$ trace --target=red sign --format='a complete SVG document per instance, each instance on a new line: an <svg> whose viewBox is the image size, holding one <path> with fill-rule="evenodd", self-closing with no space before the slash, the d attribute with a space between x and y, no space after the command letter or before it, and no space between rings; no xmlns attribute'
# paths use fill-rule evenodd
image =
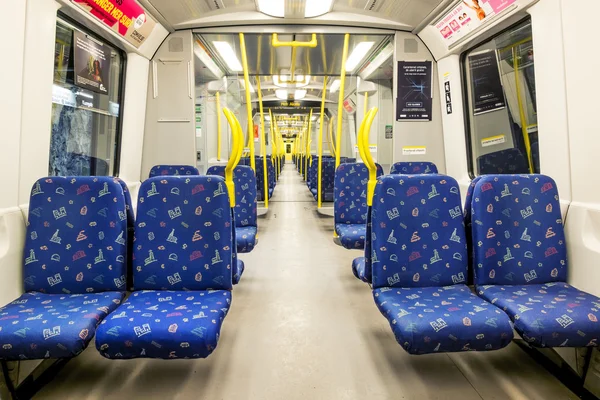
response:
<svg viewBox="0 0 600 400"><path fill-rule="evenodd" d="M139 47L146 39L152 31L156 23L135 0L71 0L76 4L91 14L136 47Z"/></svg>
<svg viewBox="0 0 600 400"><path fill-rule="evenodd" d="M259 137L258 129L258 125L253 125L254 135L254 139L258 139Z"/></svg>

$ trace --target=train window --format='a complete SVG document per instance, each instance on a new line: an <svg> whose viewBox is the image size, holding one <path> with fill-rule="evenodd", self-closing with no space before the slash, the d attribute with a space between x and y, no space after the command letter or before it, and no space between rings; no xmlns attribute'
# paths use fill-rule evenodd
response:
<svg viewBox="0 0 600 400"><path fill-rule="evenodd" d="M53 176L84 175L114 175L117 170L116 159L119 140L121 85L124 56L119 50L74 26L60 17L57 21L55 48L55 60L54 71L49 175Z"/></svg>
<svg viewBox="0 0 600 400"><path fill-rule="evenodd" d="M463 54L463 68L467 90L468 133L467 137L472 161L470 167L474 175L506 173L539 173L538 134L533 41L530 19L508 30L491 40Z"/></svg>

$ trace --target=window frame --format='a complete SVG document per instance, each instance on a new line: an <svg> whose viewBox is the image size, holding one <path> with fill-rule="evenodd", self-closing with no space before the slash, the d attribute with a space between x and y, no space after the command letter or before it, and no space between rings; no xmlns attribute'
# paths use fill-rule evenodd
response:
<svg viewBox="0 0 600 400"><path fill-rule="evenodd" d="M465 136L467 152L466 152L468 168L468 175L471 180L475 179L478 175L475 174L474 167L473 146L471 135L471 122L469 104L469 99L471 95L469 91L466 63L467 57L469 53L488 42L492 41L498 37L515 28L527 21L532 22L531 16L527 16L512 24L497 33L477 42L473 45L463 51L460 56L460 64L462 84L461 90L463 98L463 114L465 130L464 132Z"/></svg>
<svg viewBox="0 0 600 400"><path fill-rule="evenodd" d="M121 152L123 125L124 106L126 79L127 61L127 53L120 48L120 47L104 37L91 30L87 27L66 14L59 10L56 17L56 25L62 22L96 39L101 42L109 45L111 49L118 53L122 61L119 68L119 81L118 85L119 89L118 101L119 107L119 114L116 126L115 139L115 151L112 170L110 176L115 177L119 177L120 170Z"/></svg>

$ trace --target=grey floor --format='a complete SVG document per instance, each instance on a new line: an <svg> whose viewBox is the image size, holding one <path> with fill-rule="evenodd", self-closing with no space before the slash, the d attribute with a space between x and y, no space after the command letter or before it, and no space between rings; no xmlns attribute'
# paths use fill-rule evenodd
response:
<svg viewBox="0 0 600 400"><path fill-rule="evenodd" d="M110 361L101 357L92 345L81 355L67 364L57 377L38 394L37 399L255 399L259 400L282 399L528 399L577 399L574 395L514 344L495 352L410 356L397 344L386 320L378 311L372 299L369 287L353 278L350 261L361 252L345 250L332 242L332 219L319 215L306 187L291 165L287 165L270 203L268 215L260 221L259 244L251 254L241 255L247 266L241 283L234 288L232 308L224 323L219 347L206 360L144 360Z"/></svg>

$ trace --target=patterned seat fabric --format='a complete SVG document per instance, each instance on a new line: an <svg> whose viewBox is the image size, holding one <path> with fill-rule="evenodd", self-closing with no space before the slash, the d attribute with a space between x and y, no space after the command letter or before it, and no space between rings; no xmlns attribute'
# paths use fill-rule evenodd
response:
<svg viewBox="0 0 600 400"><path fill-rule="evenodd" d="M185 357L207 357L214 349L223 319L229 307L233 276L237 269L237 261L234 256L232 218L224 179L217 176L169 176L151 178L142 183L140 190L134 252L134 288L146 292L135 294L101 324L97 332L96 347L106 358L124 358L143 357L162 358ZM212 290L218 294L218 300L203 302L203 296L210 297ZM204 318L201 313L208 315L207 309L214 317ZM176 291L170 296L163 291Z"/></svg>
<svg viewBox="0 0 600 400"><path fill-rule="evenodd" d="M468 188L465 201L464 212L463 211L465 225L468 257L468 265L473 267L473 254L474 250L472 244L472 213L471 206L473 194L474 189L477 183L481 178L481 176L476 176L471 182ZM467 284L470 285L474 285L473 269L469 267L468 273Z"/></svg>
<svg viewBox="0 0 600 400"><path fill-rule="evenodd" d="M373 295L380 310L388 319L398 341L406 351L415 354L469 350L489 350L502 348L510 342L513 336L511 323L507 316L489 304L482 302L464 284L467 272L465 235L458 185L453 178L441 175L390 175L379 178L375 191L370 220L372 231L370 242L366 247L366 274L372 268Z"/></svg>
<svg viewBox="0 0 600 400"><path fill-rule="evenodd" d="M24 286L26 293L0 310L0 358L8 360L71 357L80 353L94 336L96 325L120 303L126 289L127 212L122 186L116 179L108 177L53 177L38 180L34 185L31 193L24 256Z"/></svg>
<svg viewBox="0 0 600 400"><path fill-rule="evenodd" d="M239 258L237 258L236 261L235 265L236 265L234 272L233 270L232 282L235 286L236 285L240 282L242 276L245 269L245 265L243 261Z"/></svg>
<svg viewBox="0 0 600 400"><path fill-rule="evenodd" d="M472 204L472 229L474 253L475 282L479 295L506 311L515 323L516 330L534 346L544 347L565 346L569 347L596 346L600 333L600 324L597 320L600 303L600 298L580 291L567 285L567 259L565 238L556 183L549 177L542 175L497 175L481 177L474 190Z"/></svg>
<svg viewBox="0 0 600 400"><path fill-rule="evenodd" d="M238 165L234 170L233 176L236 194L235 219L235 236L236 240L237 252L242 253L247 253L253 250L256 243L257 227L257 207L256 178L250 166ZM207 175L215 175L224 177L225 173L225 166L212 166L207 170Z"/></svg>
<svg viewBox="0 0 600 400"><path fill-rule="evenodd" d="M352 266L352 270L355 277L360 280L366 283L370 283L370 278L366 276L365 263L365 257L358 257L353 260Z"/></svg>
<svg viewBox="0 0 600 400"><path fill-rule="evenodd" d="M231 303L231 292L227 290L214 290L210 291L146 291L134 292L123 305L106 320L107 324L101 326L102 336L98 333L96 345L100 353L107 358L122 359L130 359L139 357L172 359L177 358L205 358L211 354L217 345L222 324Z"/></svg>
<svg viewBox="0 0 600 400"><path fill-rule="evenodd" d="M123 190L125 201L125 205L127 216L127 237L126 268L127 290L133 290L133 272L132 268L133 262L132 258L133 254L133 242L135 226L135 217L130 192L125 182L118 178L114 178L121 186Z"/></svg>
<svg viewBox="0 0 600 400"><path fill-rule="evenodd" d="M493 174L526 174L530 172L526 159L518 148L512 148L480 156L477 160L480 175Z"/></svg>
<svg viewBox="0 0 600 400"><path fill-rule="evenodd" d="M366 230L367 209L366 198L367 184L369 177L369 172L367 167L362 163L346 163L340 165L336 171L334 185L334 210L335 230L343 247L347 249L364 249ZM383 175L383 168L377 163L377 176Z"/></svg>
<svg viewBox="0 0 600 400"><path fill-rule="evenodd" d="M264 201L264 171L263 160L262 156L255 156L256 180L256 185L257 201ZM268 198L270 199L273 193L274 189L273 181L274 173L274 169L268 165L270 165L270 161L268 158L267 162L267 166Z"/></svg>
<svg viewBox="0 0 600 400"><path fill-rule="evenodd" d="M157 176L168 176L189 175L199 175L199 172L197 168L192 166L186 165L155 165L151 170L149 176L151 178Z"/></svg>
<svg viewBox="0 0 600 400"><path fill-rule="evenodd" d="M438 172L437 166L431 162L398 162L393 164L390 171L390 174L437 174Z"/></svg>
<svg viewBox="0 0 600 400"><path fill-rule="evenodd" d="M334 189L335 167L335 159L323 158L322 161L322 184L322 201L327 202L334 202ZM315 200L319 199L318 198L318 168L317 170L317 174L315 174L316 179L315 186L311 188L311 192Z"/></svg>

